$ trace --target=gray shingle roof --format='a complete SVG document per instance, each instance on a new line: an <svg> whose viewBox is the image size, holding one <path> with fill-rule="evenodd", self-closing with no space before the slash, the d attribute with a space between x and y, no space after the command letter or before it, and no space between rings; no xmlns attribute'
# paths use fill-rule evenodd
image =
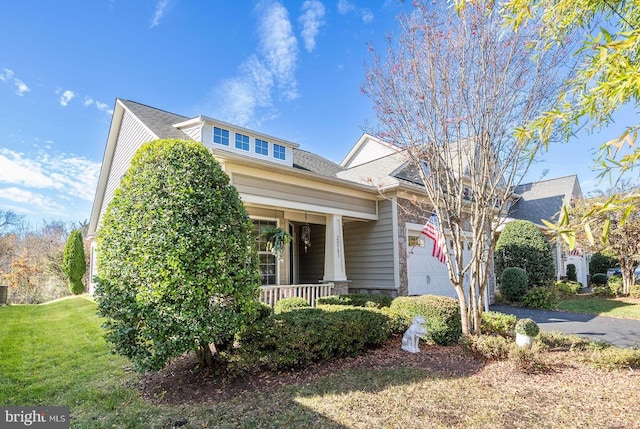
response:
<svg viewBox="0 0 640 429"><path fill-rule="evenodd" d="M531 183L522 184L515 188L515 193L522 196L512 207L510 211L510 217L517 219L527 220L537 224L542 224L542 219L554 222L558 220L558 216L564 204L570 204L571 200L575 198L582 198L582 195L577 176L572 174L571 176Z"/></svg>
<svg viewBox="0 0 640 429"><path fill-rule="evenodd" d="M172 125L183 122L189 118L128 100L119 99L122 103L152 131L158 138L191 139L188 135Z"/></svg>
<svg viewBox="0 0 640 429"><path fill-rule="evenodd" d="M293 167L299 169L330 177L336 177L337 173L344 170L340 165L318 155L304 150L294 149L293 154Z"/></svg>

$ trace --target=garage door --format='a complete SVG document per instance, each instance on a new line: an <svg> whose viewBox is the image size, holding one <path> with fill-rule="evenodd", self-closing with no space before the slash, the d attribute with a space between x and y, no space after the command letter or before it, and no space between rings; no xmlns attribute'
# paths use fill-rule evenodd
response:
<svg viewBox="0 0 640 429"><path fill-rule="evenodd" d="M408 291L409 295L417 295L430 294L457 297L456 293L450 283L446 264L439 261L436 257L432 256L434 241L420 234L420 231L410 231L408 239Z"/></svg>

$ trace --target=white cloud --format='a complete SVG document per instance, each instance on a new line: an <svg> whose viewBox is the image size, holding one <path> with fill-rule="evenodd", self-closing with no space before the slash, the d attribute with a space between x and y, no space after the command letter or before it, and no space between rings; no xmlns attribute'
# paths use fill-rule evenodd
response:
<svg viewBox="0 0 640 429"><path fill-rule="evenodd" d="M286 100L292 100L298 97L296 80L294 75L297 65L297 41L294 35L287 11L280 2L271 2L260 8L264 10L259 22L260 52L264 58L266 65L273 74L279 90Z"/></svg>
<svg viewBox="0 0 640 429"><path fill-rule="evenodd" d="M14 77L14 73L11 69L4 68L0 74L0 81L12 84L16 87L16 94L22 96L31 89L20 79Z"/></svg>
<svg viewBox="0 0 640 429"><path fill-rule="evenodd" d="M113 114L113 110L109 108L109 104L105 103L95 100L88 96L85 96L85 100L82 104L86 107L93 105L99 110L111 115Z"/></svg>
<svg viewBox="0 0 640 429"><path fill-rule="evenodd" d="M23 189L15 187L10 187L8 188L0 188L0 198L20 204L19 211L26 212L32 214L45 213L59 215L63 212L64 207L47 196L40 193L36 193ZM25 204L28 204L28 208L25 209Z"/></svg>
<svg viewBox="0 0 640 429"><path fill-rule="evenodd" d="M295 76L298 56L297 40L294 35L288 13L280 2L264 1L257 6L259 46L256 53L251 55L241 63L236 76L225 80L213 90L209 108L215 111L215 115L224 120L243 126L257 126L264 120L274 117L277 113L274 104L274 93L277 87L277 93L282 99L289 101L298 98L297 83Z"/></svg>
<svg viewBox="0 0 640 429"><path fill-rule="evenodd" d="M161 0L156 3L156 7L154 15L152 21L150 25L150 28L154 28L160 24L160 20L164 14L164 11L167 6L169 2L169 0Z"/></svg>
<svg viewBox="0 0 640 429"><path fill-rule="evenodd" d="M61 196L67 196L88 201L92 201L98 178L100 168L100 164L75 155L61 154L52 157L46 153L41 152L31 157L8 149L0 149L0 185L5 184L20 186L24 188L34 188L54 191Z"/></svg>
<svg viewBox="0 0 640 429"><path fill-rule="evenodd" d="M339 0L337 6L338 11L341 15L345 15L355 9L355 5L347 0Z"/></svg>
<svg viewBox="0 0 640 429"><path fill-rule="evenodd" d="M367 24L372 22L374 18L374 14L368 9L366 8L364 8L360 10L362 21Z"/></svg>
<svg viewBox="0 0 640 429"><path fill-rule="evenodd" d="M109 115L112 115L113 113L113 109L110 109L108 104L96 101L95 104L98 109L105 112Z"/></svg>
<svg viewBox="0 0 640 429"><path fill-rule="evenodd" d="M306 0L302 6L302 15L298 18L303 27L301 34L305 44L305 48L308 52L312 52L315 49L316 39L320 29L325 23L323 19L325 14L325 9L323 4L317 0Z"/></svg>
<svg viewBox="0 0 640 429"><path fill-rule="evenodd" d="M366 8L357 8L355 4L347 0L338 0L337 7L338 13L342 15L346 15L352 13L359 15L362 20L366 25L372 22L374 18L374 14L370 9Z"/></svg>
<svg viewBox="0 0 640 429"><path fill-rule="evenodd" d="M69 90L65 90L62 94L59 99L59 102L61 106L66 107L70 101L74 98L76 94L73 91Z"/></svg>

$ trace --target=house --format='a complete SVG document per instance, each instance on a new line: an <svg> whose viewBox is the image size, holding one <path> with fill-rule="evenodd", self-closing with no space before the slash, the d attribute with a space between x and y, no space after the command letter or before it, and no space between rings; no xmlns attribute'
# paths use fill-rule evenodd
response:
<svg viewBox="0 0 640 429"><path fill-rule="evenodd" d="M515 192L517 198L509 213L510 218L530 221L546 232L547 228L543 223L543 219L553 223L557 222L564 206L570 207L572 202L583 197L577 175L572 175L564 177L523 184L516 187ZM568 263L576 265L577 279L586 287L588 283L588 261L589 255L585 254L579 247L571 251L560 241L552 241L552 247L557 280L565 276Z"/></svg>
<svg viewBox="0 0 640 429"><path fill-rule="evenodd" d="M335 293L378 293L392 296L414 294L438 294L456 297L448 279L446 266L432 255L433 241L424 239L421 233L426 221L424 215L407 210L412 200L423 195L423 188L412 173L407 155L397 147L367 134L359 139L342 162L338 164L302 149L295 143L204 116L186 117L127 100L117 99L115 105L89 225L89 238L91 242L91 279L96 273L96 236L103 215L136 150L145 142L163 138L190 139L200 142L210 149L236 188L254 224L255 231L275 226L285 229L294 238L279 258L266 250L258 233L256 241L263 286L333 283Z"/></svg>

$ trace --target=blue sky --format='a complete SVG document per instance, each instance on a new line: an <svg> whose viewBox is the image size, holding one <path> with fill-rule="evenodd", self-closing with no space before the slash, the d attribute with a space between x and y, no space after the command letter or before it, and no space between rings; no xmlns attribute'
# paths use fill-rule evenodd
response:
<svg viewBox="0 0 640 429"><path fill-rule="evenodd" d="M88 219L116 96L187 116L207 115L295 142L302 147L339 163L361 135L366 124L375 120L371 102L360 93L369 56L367 43L382 49L385 33L396 30L395 16L406 6L396 0L376 1L354 0L262 1L108 0L46 2L26 0L4 4L0 20L0 209L9 209L25 215L32 227L45 220L79 221ZM548 168L547 179L577 173L586 192L596 187L590 150L623 130L634 111L619 114L617 124L599 135L582 134L572 143L554 146L528 177L535 181Z"/></svg>

